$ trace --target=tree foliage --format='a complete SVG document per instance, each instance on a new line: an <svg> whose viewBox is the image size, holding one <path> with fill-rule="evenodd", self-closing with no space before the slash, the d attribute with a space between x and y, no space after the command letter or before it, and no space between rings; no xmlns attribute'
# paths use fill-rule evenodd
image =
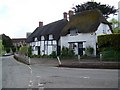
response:
<svg viewBox="0 0 120 90"><path fill-rule="evenodd" d="M110 14L116 15L117 9L114 8L116 7L108 5L95 2L91 1L92 2L88 1L90 2L83 3L85 4L77 5L74 7L73 8L76 14L77 13L82 12L86 10L99 9L106 18L108 18Z"/></svg>
<svg viewBox="0 0 120 90"><path fill-rule="evenodd" d="M120 22L114 18L113 18L108 22L112 23L113 33L120 33L120 27L119 29Z"/></svg>
<svg viewBox="0 0 120 90"><path fill-rule="evenodd" d="M10 51L11 48L12 50L13 45L12 41L10 37L5 35L5 34L0 35L2 36L2 44L4 47L4 51L5 49L8 54Z"/></svg>

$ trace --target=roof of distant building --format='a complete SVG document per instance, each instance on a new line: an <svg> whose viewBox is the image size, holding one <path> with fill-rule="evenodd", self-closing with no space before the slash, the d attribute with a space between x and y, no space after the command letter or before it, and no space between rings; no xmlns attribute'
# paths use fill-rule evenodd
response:
<svg viewBox="0 0 120 90"><path fill-rule="evenodd" d="M17 43L25 41L26 43L26 38L12 38L12 42L15 43Z"/></svg>

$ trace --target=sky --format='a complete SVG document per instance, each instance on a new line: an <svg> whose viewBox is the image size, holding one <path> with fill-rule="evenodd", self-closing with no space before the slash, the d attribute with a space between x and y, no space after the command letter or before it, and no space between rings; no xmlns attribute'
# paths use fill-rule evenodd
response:
<svg viewBox="0 0 120 90"><path fill-rule="evenodd" d="M58 20L63 19L63 12L69 12L67 11L72 10L72 7L76 6L74 5L82 4L88 1L92 1L90 0L0 0L0 34L4 34L3 33L9 36L11 37L9 38L25 38L26 36L26 32L33 32L38 25L39 25L39 21L42 21L44 25ZM95 0L93 1L100 2L102 3L100 4L107 4L113 6L115 6L116 10L118 7L118 3L120 0ZM110 17L117 18L117 16L113 16L113 15Z"/></svg>

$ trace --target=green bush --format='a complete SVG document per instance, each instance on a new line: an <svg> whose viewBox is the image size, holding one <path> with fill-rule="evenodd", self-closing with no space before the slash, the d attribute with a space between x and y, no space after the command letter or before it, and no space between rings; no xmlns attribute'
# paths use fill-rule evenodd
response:
<svg viewBox="0 0 120 90"><path fill-rule="evenodd" d="M48 58L50 56L45 54L44 54L40 57L44 58Z"/></svg>
<svg viewBox="0 0 120 90"><path fill-rule="evenodd" d="M28 48L28 57L31 57L32 55L32 47L30 45Z"/></svg>
<svg viewBox="0 0 120 90"><path fill-rule="evenodd" d="M90 46L85 49L86 53L92 55L94 51L94 48Z"/></svg>
<svg viewBox="0 0 120 90"><path fill-rule="evenodd" d="M111 48L106 48L105 50L101 52L102 54L102 58L103 60L112 61L120 61L120 51L117 51Z"/></svg>
<svg viewBox="0 0 120 90"><path fill-rule="evenodd" d="M16 47L14 46L12 46L12 51L13 53L16 52Z"/></svg>
<svg viewBox="0 0 120 90"><path fill-rule="evenodd" d="M5 50L7 53L10 53L10 48L8 47L6 47Z"/></svg>
<svg viewBox="0 0 120 90"><path fill-rule="evenodd" d="M120 34L110 34L106 35L102 35L98 36L98 46L100 51L102 51L106 48L108 47L113 48L116 50L120 50Z"/></svg>
<svg viewBox="0 0 120 90"><path fill-rule="evenodd" d="M58 57L57 56L56 52L55 51L51 51L53 52L49 55L49 57L54 58Z"/></svg>
<svg viewBox="0 0 120 90"><path fill-rule="evenodd" d="M22 54L27 56L28 52L28 47L27 46L23 46L19 48L21 49L18 51Z"/></svg>
<svg viewBox="0 0 120 90"><path fill-rule="evenodd" d="M63 47L61 53L60 57L63 58L70 58L75 56L75 54L73 50L66 47Z"/></svg>

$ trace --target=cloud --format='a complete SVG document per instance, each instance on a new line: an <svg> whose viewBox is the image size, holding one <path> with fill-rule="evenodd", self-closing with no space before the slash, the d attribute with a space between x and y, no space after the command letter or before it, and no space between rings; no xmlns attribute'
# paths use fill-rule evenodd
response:
<svg viewBox="0 0 120 90"><path fill-rule="evenodd" d="M0 18L6 17L8 14L8 7L5 5L0 5Z"/></svg>

